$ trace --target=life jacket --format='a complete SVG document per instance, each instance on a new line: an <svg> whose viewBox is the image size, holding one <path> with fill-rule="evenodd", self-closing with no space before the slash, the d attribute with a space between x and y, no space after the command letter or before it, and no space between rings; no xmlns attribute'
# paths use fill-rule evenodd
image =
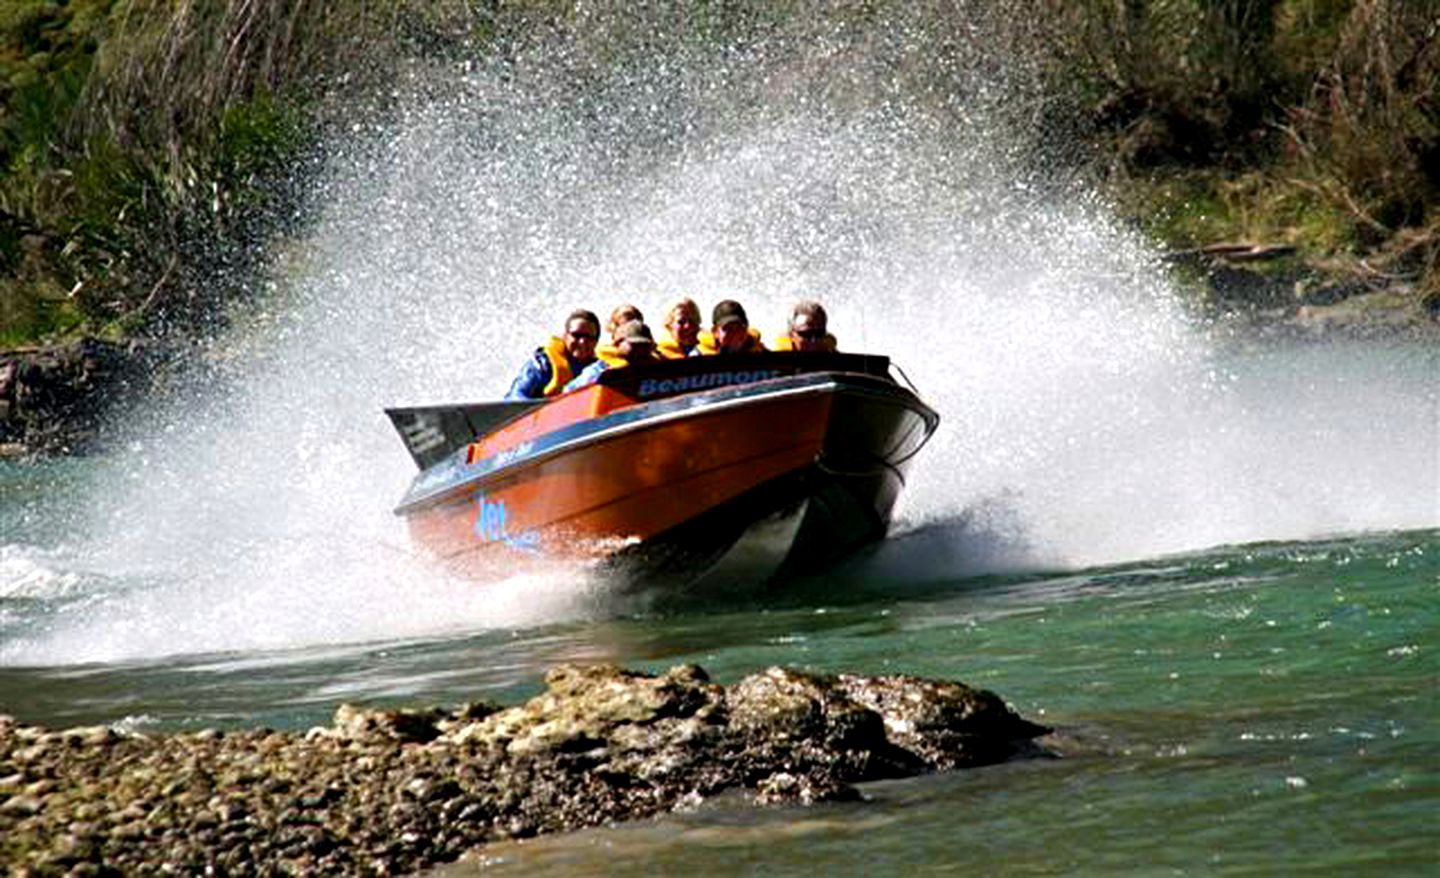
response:
<svg viewBox="0 0 1440 878"><path fill-rule="evenodd" d="M771 344L770 350L777 351L794 351L795 349L791 339L787 332L787 334L776 337ZM823 349L827 352L835 352L837 349L837 342L835 337L831 334L827 333L823 342Z"/></svg>
<svg viewBox="0 0 1440 878"><path fill-rule="evenodd" d="M620 352L619 346L611 344L598 345L596 349L597 359L605 362L609 368L618 368L627 366L632 364ZM658 360L661 358L652 352L650 360Z"/></svg>
<svg viewBox="0 0 1440 878"><path fill-rule="evenodd" d="M684 359L700 352L699 343L688 350L682 347L669 330L665 330L656 345L656 353L660 359Z"/></svg>
<svg viewBox="0 0 1440 878"><path fill-rule="evenodd" d="M718 340L713 333L706 331L700 331L698 339L698 347L701 355L716 355L721 353ZM747 339L745 343L737 353L755 353L764 352L766 348L762 341L760 332L752 327L747 329Z"/></svg>
<svg viewBox="0 0 1440 878"><path fill-rule="evenodd" d="M557 396L574 377L575 373L566 351L563 339L553 336L541 349L551 366L551 378L542 392L545 397Z"/></svg>
<svg viewBox="0 0 1440 878"><path fill-rule="evenodd" d="M604 361L610 366L613 367L625 364L625 361L621 355L617 345L608 343L597 345L595 351L597 359Z"/></svg>
<svg viewBox="0 0 1440 878"><path fill-rule="evenodd" d="M597 359L606 363L608 367L613 368L622 367L628 365L628 361L622 355L618 346L612 344L598 345L596 351Z"/></svg>

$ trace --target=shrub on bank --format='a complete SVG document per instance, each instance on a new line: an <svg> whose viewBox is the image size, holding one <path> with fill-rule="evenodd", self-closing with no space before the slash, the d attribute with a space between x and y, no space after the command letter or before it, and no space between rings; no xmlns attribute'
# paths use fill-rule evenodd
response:
<svg viewBox="0 0 1440 878"><path fill-rule="evenodd" d="M1089 113L1101 154L1111 157L1110 179L1122 202L1144 224L1175 247L1194 247L1226 238L1286 242L1330 262L1332 269L1370 276L1378 283L1410 281L1420 296L1440 294L1440 219L1435 206L1440 195L1440 18L1433 4L1385 0L1094 0L1081 3L1038 0L1047 10L1046 50L1057 59L1057 84Z"/></svg>
<svg viewBox="0 0 1440 878"><path fill-rule="evenodd" d="M415 0L369 3L260 3L214 0L177 4L158 0L14 0L0 12L0 325L0 343L15 343L82 327L94 334L201 332L222 313L218 305L248 295L266 238L298 220L302 202L295 168L315 142L329 102L384 80L386 60L452 37L446 14Z"/></svg>

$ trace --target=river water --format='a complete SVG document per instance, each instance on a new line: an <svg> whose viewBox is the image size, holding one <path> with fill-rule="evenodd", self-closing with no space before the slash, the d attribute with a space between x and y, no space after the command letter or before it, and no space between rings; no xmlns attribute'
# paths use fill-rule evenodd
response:
<svg viewBox="0 0 1440 878"><path fill-rule="evenodd" d="M865 803L757 811L725 799L669 818L490 848L480 865L527 874L855 872L974 868L1047 873L1111 870L1154 872L1378 871L1421 874L1437 865L1436 813L1440 808L1440 614L1440 529L1424 523L1437 504L1433 359L1420 347L1342 347L1366 363L1388 359L1387 380L1365 390L1401 408L1389 439L1337 430L1332 441L1296 433L1295 443L1319 442L1337 469L1308 486L1309 463L1288 474L1250 473L1261 485L1213 485L1209 490L1257 505L1269 495L1280 539L1246 540L1177 552L1149 553L1152 533L1176 526L1143 509L1092 508L1090 493L1071 495L1056 519L1106 519L1141 549L1130 559L1050 566L1071 545L1037 524L1001 539L966 512L926 520L913 502L890 541L822 581L786 583L766 600L655 612L607 601L603 582L573 578L449 583L408 550L397 525L379 544L360 547L328 534L266 530L240 521L234 541L210 532L212 554L194 564L195 527L116 546L112 529L76 534L77 510L116 490L113 459L4 464L0 476L0 708L26 721L56 725L111 723L144 731L263 725L297 730L326 722L340 702L403 705L453 704L483 698L513 704L536 692L545 669L561 661L611 661L656 672L679 662L697 662L725 683L774 663L832 672L908 673L958 679L998 691L1026 716L1056 727L1059 758L868 786ZM1334 456L1377 440L1370 470L1340 469ZM1308 496L1332 498L1343 510L1287 508ZM1348 416L1310 411L1322 433ZM915 479L954 467L932 455ZM1294 534L1302 518L1330 533ZM1345 356L1326 350L1330 365L1347 369ZM1275 351L1266 352L1265 374L1276 373ZM1288 356L1306 363L1309 347Z"/></svg>
<svg viewBox="0 0 1440 878"><path fill-rule="evenodd" d="M501 64L429 69L383 120L356 120L313 185L318 217L306 237L275 248L272 288L200 354L205 365L152 405L108 426L109 452L83 461L0 462L0 711L49 726L107 722L142 730L325 724L340 702L403 705L525 699L556 662L605 660L652 671L694 661L726 683L772 663L855 673L900 672L954 678L996 690L1026 716L1056 727L1059 758L871 786L865 804L757 811L723 801L661 820L491 848L486 865L526 873L901 871L913 868L1069 872L1431 872L1440 858L1440 655L1440 358L1432 341L1261 339L1197 315L1161 258L1080 182L1061 175L1024 64L989 64L1000 47L977 18L942 42L909 18L853 34L843 28L694 48L681 37L606 56L614 76L597 82L588 43L514 50ZM916 462L891 539L820 581L784 583L766 598L689 608L618 598L586 572L455 582L419 556L390 510L414 473L381 408L498 397L520 359L577 304L602 312L628 298L654 316L675 293L742 299L756 324L773 333L797 296L820 295L844 350L890 353L944 421Z"/></svg>

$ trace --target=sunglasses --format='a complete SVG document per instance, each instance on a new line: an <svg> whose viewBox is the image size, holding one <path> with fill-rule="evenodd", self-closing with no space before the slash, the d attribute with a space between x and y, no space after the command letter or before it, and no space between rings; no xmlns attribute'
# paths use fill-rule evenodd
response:
<svg viewBox="0 0 1440 878"><path fill-rule="evenodd" d="M594 341L599 337L595 334L586 332L569 332L568 335L577 340L589 340Z"/></svg>
<svg viewBox="0 0 1440 878"><path fill-rule="evenodd" d="M819 341L824 339L826 335L826 331L822 329L811 329L813 330L797 331L794 334L807 341Z"/></svg>

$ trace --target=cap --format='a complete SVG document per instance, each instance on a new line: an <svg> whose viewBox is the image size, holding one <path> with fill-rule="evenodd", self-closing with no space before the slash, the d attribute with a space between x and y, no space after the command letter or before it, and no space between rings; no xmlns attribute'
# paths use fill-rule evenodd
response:
<svg viewBox="0 0 1440 878"><path fill-rule="evenodd" d="M712 325L717 328L726 324L738 321L748 325L749 321L744 309L739 303L733 300L723 300L714 307L712 314Z"/></svg>

